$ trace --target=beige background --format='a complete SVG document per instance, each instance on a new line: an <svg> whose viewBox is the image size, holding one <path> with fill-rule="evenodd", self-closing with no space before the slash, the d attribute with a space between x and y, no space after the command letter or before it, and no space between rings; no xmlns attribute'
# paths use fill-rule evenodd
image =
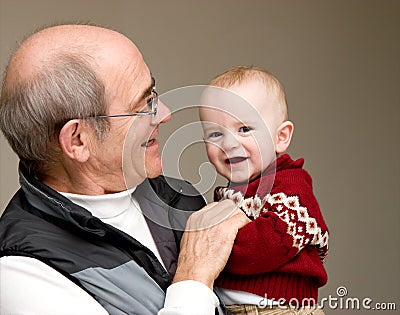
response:
<svg viewBox="0 0 400 315"><path fill-rule="evenodd" d="M191 84L206 84L210 78L228 67L240 64L252 64L269 69L281 80L286 89L291 119L295 122L296 129L290 152L294 157L306 157L306 167L313 176L316 194L331 232L330 251L326 265L330 277L328 284L321 290L320 297L337 297L336 290L339 286L346 286L349 297L371 297L374 302L396 302L399 310L400 223L399 180L399 93L400 73L399 58L400 2L384 0L298 1L161 1L110 1L0 0L0 36L1 70L5 67L9 53L24 35L45 24L70 21L93 22L122 31L137 43L156 78L158 90L162 93L172 89ZM17 188L17 160L2 136L0 142L0 205L2 210ZM196 166L193 162L198 156L204 156L201 145L188 151L183 173L187 179L196 181ZM326 309L326 314L342 314L351 311ZM368 314L380 314L397 312L369 311Z"/></svg>

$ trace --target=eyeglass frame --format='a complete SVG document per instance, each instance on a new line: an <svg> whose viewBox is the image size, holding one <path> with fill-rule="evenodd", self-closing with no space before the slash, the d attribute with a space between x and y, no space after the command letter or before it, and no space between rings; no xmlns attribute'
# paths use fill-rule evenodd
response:
<svg viewBox="0 0 400 315"><path fill-rule="evenodd" d="M155 86L153 86L151 92L151 93L156 95L146 104L148 108L151 108L151 110L143 111L135 113L125 114L105 115L100 115L83 117L83 119L96 118L112 118L125 117L138 116L142 116L153 115L152 122L153 123L155 123L155 118L157 113L158 105L158 94L156 90Z"/></svg>

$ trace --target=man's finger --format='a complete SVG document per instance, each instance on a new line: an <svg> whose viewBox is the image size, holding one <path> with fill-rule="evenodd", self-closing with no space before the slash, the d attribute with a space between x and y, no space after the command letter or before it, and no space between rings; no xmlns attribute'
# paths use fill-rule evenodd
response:
<svg viewBox="0 0 400 315"><path fill-rule="evenodd" d="M241 209L237 208L229 219L230 223L238 227L239 230L241 228L251 221L245 214Z"/></svg>
<svg viewBox="0 0 400 315"><path fill-rule="evenodd" d="M232 216L238 208L234 202L230 200L224 200L217 203L215 202L192 214L185 229L190 231L210 228L222 222Z"/></svg>

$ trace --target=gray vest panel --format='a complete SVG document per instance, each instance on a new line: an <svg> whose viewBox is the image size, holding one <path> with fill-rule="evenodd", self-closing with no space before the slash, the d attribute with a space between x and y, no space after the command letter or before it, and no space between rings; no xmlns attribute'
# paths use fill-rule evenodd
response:
<svg viewBox="0 0 400 315"><path fill-rule="evenodd" d="M111 314L129 314L152 315L157 314L158 310L162 308L164 303L165 295L163 291L146 272L133 261L131 261L122 265L112 269L106 269L98 267L94 268L89 268L73 274L87 290L93 293L100 304Z"/></svg>

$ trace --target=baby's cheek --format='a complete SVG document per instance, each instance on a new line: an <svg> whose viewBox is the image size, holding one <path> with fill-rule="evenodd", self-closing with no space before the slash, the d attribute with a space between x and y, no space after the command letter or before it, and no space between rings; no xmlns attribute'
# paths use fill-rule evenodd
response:
<svg viewBox="0 0 400 315"><path fill-rule="evenodd" d="M209 160L215 160L218 156L220 149L214 144L207 143L206 146L206 150Z"/></svg>

